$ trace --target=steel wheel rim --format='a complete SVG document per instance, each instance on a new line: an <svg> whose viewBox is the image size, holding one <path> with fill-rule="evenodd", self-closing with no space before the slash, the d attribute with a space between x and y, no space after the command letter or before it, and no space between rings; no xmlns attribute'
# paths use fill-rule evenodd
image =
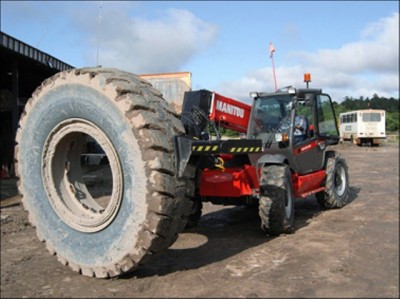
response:
<svg viewBox="0 0 400 299"><path fill-rule="evenodd" d="M344 167L340 164L338 164L336 169L334 183L335 181L335 189L338 196L343 196L344 192L345 194L346 184L346 175Z"/></svg>
<svg viewBox="0 0 400 299"><path fill-rule="evenodd" d="M109 225L115 218L122 203L123 183L123 178L121 165L117 154L111 142L105 133L93 123L83 119L74 118L66 120L58 124L50 133L45 143L42 156L42 176L46 193L50 203L57 214L63 221L67 225L81 232L90 233L100 231ZM80 160L81 148L83 145L85 135L92 137L101 147L104 151L109 161L112 174L112 193L108 203L105 208L98 204L93 198L86 186L83 180L82 171Z"/></svg>

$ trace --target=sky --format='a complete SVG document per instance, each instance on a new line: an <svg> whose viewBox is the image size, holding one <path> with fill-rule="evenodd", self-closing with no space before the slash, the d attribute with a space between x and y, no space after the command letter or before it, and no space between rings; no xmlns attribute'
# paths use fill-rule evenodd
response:
<svg viewBox="0 0 400 299"><path fill-rule="evenodd" d="M1 31L45 52L75 67L103 66L117 68L137 74L146 74L172 72L190 72L192 76L192 90L207 89L246 102L250 101L249 91L274 91L273 61L275 68L277 88L286 86L305 87L303 80L304 73L312 73L310 87L321 88L340 104L346 96L356 98L377 96L399 98L399 1L9 1L1 0ZM276 49L271 60L269 50L271 41Z"/></svg>

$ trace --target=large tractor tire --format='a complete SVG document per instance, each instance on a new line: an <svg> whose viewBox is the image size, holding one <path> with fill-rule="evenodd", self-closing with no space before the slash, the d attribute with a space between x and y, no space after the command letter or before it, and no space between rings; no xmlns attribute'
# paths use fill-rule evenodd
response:
<svg viewBox="0 0 400 299"><path fill-rule="evenodd" d="M344 206L348 203L349 199L349 184L348 167L346 162L343 156L333 151L331 151L326 153L326 166L325 164L326 173L325 190L320 192L316 193L317 202L324 208L328 209L335 208L340 208Z"/></svg>
<svg viewBox="0 0 400 299"><path fill-rule="evenodd" d="M173 136L185 133L178 117L161 95L151 84L132 74L114 69L88 68L61 72L46 80L34 93L26 105L17 134L16 167L19 178L19 190L23 197L23 205L40 240L46 243L47 248L61 263L86 276L95 277L113 277L132 270L148 261L150 257L172 245L185 226L192 207L191 197L194 191L193 182L176 178ZM110 191L104 202L94 196L81 160L88 145L87 140L94 140L107 158L110 172Z"/></svg>
<svg viewBox="0 0 400 299"><path fill-rule="evenodd" d="M262 171L260 181L260 192L259 213L261 220L261 227L266 233L272 236L277 236L283 233L294 233L294 196L291 177L291 173L289 167L285 165L267 165L262 168Z"/></svg>

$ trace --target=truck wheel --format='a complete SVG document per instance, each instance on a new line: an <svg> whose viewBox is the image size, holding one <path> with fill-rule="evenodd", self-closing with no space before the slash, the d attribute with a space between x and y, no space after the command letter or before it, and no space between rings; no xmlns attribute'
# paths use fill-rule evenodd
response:
<svg viewBox="0 0 400 299"><path fill-rule="evenodd" d="M151 84L132 74L113 69L88 68L64 71L46 80L34 93L26 105L17 134L16 163L19 179L19 190L23 197L23 205L40 240L46 243L47 248L61 263L86 276L113 277L132 270L152 256L170 246L184 228L191 209L191 197L194 191L193 182L176 179L173 136L185 132L177 116ZM99 149L106 155L110 176L109 191L105 199L96 197L83 164L85 151L88 147L88 140L97 143ZM105 179L99 175L97 180Z"/></svg>
<svg viewBox="0 0 400 299"><path fill-rule="evenodd" d="M333 151L326 153L326 176L325 190L320 192L316 193L316 197L319 204L324 208L340 208L348 203L349 195L349 186L348 167L346 162L343 156Z"/></svg>
<svg viewBox="0 0 400 299"><path fill-rule="evenodd" d="M290 233L294 232L294 197L290 170L288 166L278 165L267 165L262 168L262 172L260 180L260 194L259 213L261 220L261 227L270 235L276 236L282 233Z"/></svg>

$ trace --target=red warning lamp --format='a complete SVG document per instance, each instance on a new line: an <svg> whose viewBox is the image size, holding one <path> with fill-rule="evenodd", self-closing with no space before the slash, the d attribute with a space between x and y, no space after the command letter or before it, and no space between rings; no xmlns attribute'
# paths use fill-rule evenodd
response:
<svg viewBox="0 0 400 299"><path fill-rule="evenodd" d="M304 82L306 82L307 89L309 86L309 82L311 82L311 74L309 73L305 73L304 76Z"/></svg>

